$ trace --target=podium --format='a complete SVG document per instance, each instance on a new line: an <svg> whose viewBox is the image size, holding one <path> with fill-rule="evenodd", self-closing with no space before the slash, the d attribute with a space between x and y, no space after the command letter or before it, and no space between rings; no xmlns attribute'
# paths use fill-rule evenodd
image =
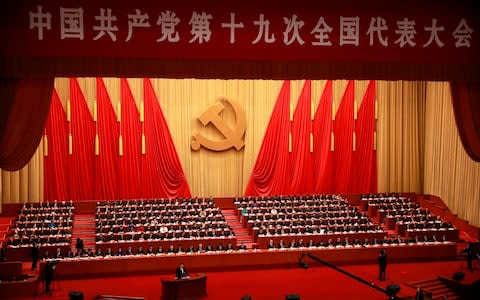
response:
<svg viewBox="0 0 480 300"><path fill-rule="evenodd" d="M207 278L205 274L200 273L191 277L182 279L162 280L162 300L192 300L207 296L206 282Z"/></svg>

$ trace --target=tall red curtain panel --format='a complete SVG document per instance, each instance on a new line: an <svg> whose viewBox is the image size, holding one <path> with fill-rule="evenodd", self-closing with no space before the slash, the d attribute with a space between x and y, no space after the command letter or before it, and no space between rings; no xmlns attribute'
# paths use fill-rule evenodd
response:
<svg viewBox="0 0 480 300"><path fill-rule="evenodd" d="M70 92L71 112L67 112L67 121L70 121L69 142L68 176L69 182L69 194L71 200L89 200L93 199L94 172L95 132L95 127L91 113L86 103L85 98L76 78L70 78Z"/></svg>
<svg viewBox="0 0 480 300"><path fill-rule="evenodd" d="M472 160L480 163L480 83L472 83L450 82L451 87L452 101L457 127L464 148Z"/></svg>
<svg viewBox="0 0 480 300"><path fill-rule="evenodd" d="M350 192L350 179L352 168L352 163L354 139L354 81L350 80L347 85L335 118L334 125L334 159L335 163L334 174L335 193L346 193Z"/></svg>
<svg viewBox="0 0 480 300"><path fill-rule="evenodd" d="M118 158L118 145L119 127L112 103L102 78L96 78L96 102L94 102L94 119L96 127L95 144L95 176L95 180L93 188L93 199L109 200L118 199L118 186L117 182Z"/></svg>
<svg viewBox="0 0 480 300"><path fill-rule="evenodd" d="M56 90L54 89L52 94L52 98L50 107L50 111L45 130L44 173L44 199L48 201L56 200L63 201L69 200L68 171L67 173L68 163L68 147L67 143L68 131L67 117Z"/></svg>
<svg viewBox="0 0 480 300"><path fill-rule="evenodd" d="M127 80L123 77L120 81L121 95L119 119L120 133L118 142L119 164L118 180L119 190L119 197L122 199L140 199L142 196L141 186L142 188L141 153L141 138L142 132L139 111L135 102Z"/></svg>
<svg viewBox="0 0 480 300"><path fill-rule="evenodd" d="M144 112L144 118L141 116L143 122L142 143L142 189L144 198L148 198L161 197L166 198L191 197L191 193L173 142L167 123L160 106L159 102L149 79L143 79L144 93L144 110L141 110L141 114Z"/></svg>
<svg viewBox="0 0 480 300"><path fill-rule="evenodd" d="M332 144L333 126L332 99L333 101L333 84L331 80L328 80L321 96L315 115L313 122L314 150L314 159L313 163L314 167L314 193L333 193L334 191L333 170L334 148Z"/></svg>
<svg viewBox="0 0 480 300"><path fill-rule="evenodd" d="M292 121L291 177L291 181L290 185L289 194L311 194L313 191L313 171L312 158L314 149L313 148L312 119L311 80L306 80L303 87Z"/></svg>
<svg viewBox="0 0 480 300"><path fill-rule="evenodd" d="M262 144L260 149L245 192L245 196L270 195L280 195L288 193L290 182L289 145L289 133L290 127L289 114L290 92L290 80L284 82L279 94L263 139Z"/></svg>
<svg viewBox="0 0 480 300"><path fill-rule="evenodd" d="M357 113L357 119L355 123L356 145L353 155L353 171L350 180L351 192L356 194L367 193L375 193L377 189L376 151L375 140L375 130L376 126L375 117L375 95L376 97L375 81L370 81L368 85Z"/></svg>
<svg viewBox="0 0 480 300"><path fill-rule="evenodd" d="M6 78L0 78L0 168L11 171L18 170L27 164L35 152L41 140L48 115L54 81L53 77L46 78L24 78L20 79Z"/></svg>

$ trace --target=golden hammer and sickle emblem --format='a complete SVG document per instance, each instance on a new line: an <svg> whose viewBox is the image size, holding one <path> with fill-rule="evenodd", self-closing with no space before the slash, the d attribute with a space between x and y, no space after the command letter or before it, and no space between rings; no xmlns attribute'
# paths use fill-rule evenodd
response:
<svg viewBox="0 0 480 300"><path fill-rule="evenodd" d="M246 118L244 110L235 102L223 98L219 101L209 107L197 118L205 127L210 123L226 138L221 140L212 140L207 138L198 132L198 131L193 134L193 139L191 145L192 149L196 151L200 149L201 146L214 151L223 151L233 147L240 151L244 146L244 142L243 138L246 128ZM230 128L220 116L219 113L223 111L225 107L220 101L224 101L230 104L236 116L236 125L234 129Z"/></svg>

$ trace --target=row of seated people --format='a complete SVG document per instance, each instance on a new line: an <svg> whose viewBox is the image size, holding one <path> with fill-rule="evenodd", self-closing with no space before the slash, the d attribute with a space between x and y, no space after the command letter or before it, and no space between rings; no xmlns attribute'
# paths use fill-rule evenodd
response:
<svg viewBox="0 0 480 300"><path fill-rule="evenodd" d="M241 251L247 250L246 244L242 244L236 246L229 242L226 246L220 244L216 247L212 247L210 244L204 245L200 243L195 246L192 244L184 248L180 244L177 248L172 245L165 249L162 246L156 247L151 246L145 249L141 246L135 248L130 246L124 249L120 247L114 252L110 246L104 252L102 248L98 248L94 251L91 247L86 250L80 250L76 252L70 250L66 253L62 253L61 249L57 248L56 254L50 254L47 250L42 258L47 259L79 258L86 257L92 258L97 257L121 256L144 255L157 255L180 254L199 253L218 252Z"/></svg>
<svg viewBox="0 0 480 300"><path fill-rule="evenodd" d="M215 208L215 203L212 198L207 199L205 198L179 198L177 199L152 199L142 200L144 199L136 200L121 200L101 202L97 202L97 213L103 212L120 210L123 211L135 211L139 209L144 209L148 210L155 209L159 208L163 210L170 208L185 208L189 209L193 208L198 209Z"/></svg>
<svg viewBox="0 0 480 300"><path fill-rule="evenodd" d="M46 221L71 221L72 212L57 213L53 213L45 212L43 213L36 213L20 214L17 219L17 221L22 222L35 222L40 223Z"/></svg>
<svg viewBox="0 0 480 300"><path fill-rule="evenodd" d="M307 243L303 239L295 240L291 240L288 244L281 240L277 243L272 240L269 241L266 247L268 249L300 248L305 247L333 248L337 247L360 247L383 246L389 246L413 244L424 244L449 243L444 234L441 238L437 238L435 235L431 237L424 236L420 237L416 236L412 238L405 239L400 236L393 238L385 237L382 239L375 238L371 239L366 238L362 240L358 239L350 239L347 237L343 238L337 238L336 240L330 239L327 241L314 242L311 238Z"/></svg>
<svg viewBox="0 0 480 300"><path fill-rule="evenodd" d="M394 204L374 204L372 205L377 207L377 211L384 212L382 213L386 214L390 212L398 212L402 211L409 212L415 212L419 213L421 211L420 206L419 204L411 202L412 203ZM370 203L369 206L371 206Z"/></svg>
<svg viewBox="0 0 480 300"><path fill-rule="evenodd" d="M118 217L126 215L130 215L132 217L133 214L140 214L144 216L153 216L151 215L160 216L186 216L194 212L205 211L207 214L211 211L217 211L218 207L209 206L203 207L193 207L189 208L171 205L173 206L158 207L154 208L150 207L150 208L140 206L133 208L124 208L118 207L114 210L100 211L97 210L96 216L101 216L105 218L111 218Z"/></svg>
<svg viewBox="0 0 480 300"><path fill-rule="evenodd" d="M296 199L290 199L276 200L268 198L262 200L257 200L254 202L248 202L247 200L233 201L238 210L253 208L273 208L271 207L280 208L308 207L327 207L348 206L349 202L345 199L341 198L323 199L306 199L302 200Z"/></svg>
<svg viewBox="0 0 480 300"><path fill-rule="evenodd" d="M435 218L440 219L440 217L437 218L437 216L433 216L428 209L419 208L421 209L417 209L405 211L399 210L401 211L393 210L389 211L385 211L385 217L388 218L394 218L398 221L400 221L410 219L420 221L427 220L431 218Z"/></svg>
<svg viewBox="0 0 480 300"><path fill-rule="evenodd" d="M321 199L319 200L328 199L326 200L333 199L338 199L343 198L336 194L318 194L320 195L312 194L307 195L279 195L257 196L237 196L233 199L235 203L236 202L257 202L255 201L263 202L269 200L279 201L288 200L302 200Z"/></svg>
<svg viewBox="0 0 480 300"><path fill-rule="evenodd" d="M253 229L256 236L275 236L290 235L295 234L299 235L318 234L323 235L343 233L366 233L383 232L382 228L376 225L335 225L331 226L330 225L326 226L290 226L262 227Z"/></svg>
<svg viewBox="0 0 480 300"><path fill-rule="evenodd" d="M120 225L111 225L100 226L96 228L96 233L125 233L148 232L158 232L163 233L183 231L193 231L198 230L217 229L217 228L224 229L229 229L228 225L222 221L210 221L198 222L164 223L160 224L156 223L154 226L152 223L150 225L136 224L126 221Z"/></svg>
<svg viewBox="0 0 480 300"><path fill-rule="evenodd" d="M61 217L54 219L35 219L34 221L32 216L32 220L21 220L17 219L14 225L18 228L43 228L55 226L59 227L72 226L73 224L73 220L71 215L67 217Z"/></svg>
<svg viewBox="0 0 480 300"><path fill-rule="evenodd" d="M378 194L364 194L360 195L360 201L365 201L373 203L378 202L376 201L383 202L398 201L398 200L402 201L406 200L410 200L410 198L405 196L405 195L397 193L382 193Z"/></svg>
<svg viewBox="0 0 480 300"><path fill-rule="evenodd" d="M440 224L444 223L444 222L440 216L435 216L429 213L428 214L424 213L425 214L409 214L401 216L392 216L394 217L396 222L400 224L417 223L433 223Z"/></svg>
<svg viewBox="0 0 480 300"><path fill-rule="evenodd" d="M117 225L124 224L126 220L129 223L134 224L155 225L165 223L177 223L180 221L188 223L191 222L201 222L224 221L224 217L219 210L207 212L204 211L198 212L191 212L187 215L170 216L154 215L132 214L118 215L111 218L106 218L102 216L97 216L96 223L103 226L108 225Z"/></svg>
<svg viewBox="0 0 480 300"><path fill-rule="evenodd" d="M349 202L345 199L338 196L333 196L332 198L322 199L317 198L305 199L287 198L283 198L279 200L274 197L269 198L265 197L260 199L254 200L247 198L243 198L235 200L234 203L239 211L243 211L245 209L254 209L258 208L277 209L291 209L288 211L299 208L301 209L312 208L322 208L326 211L331 207L335 208L338 207L346 207L350 206Z"/></svg>
<svg viewBox="0 0 480 300"><path fill-rule="evenodd" d="M34 214L51 213L55 213L59 214L71 212L74 210L74 205L72 201L67 202L65 201L60 202L56 201L50 202L49 201L38 203L24 203L21 208L19 213L20 215L25 214Z"/></svg>
<svg viewBox="0 0 480 300"><path fill-rule="evenodd" d="M263 225L269 225L271 224L283 226L289 226L298 225L303 226L312 225L339 225L349 223L354 223L371 225L373 224L369 218L364 214L360 212L348 217L326 217L319 215L314 215L309 218L303 218L281 219L252 219L247 222L253 227L259 227Z"/></svg>
<svg viewBox="0 0 480 300"><path fill-rule="evenodd" d="M56 225L52 225L52 226L45 228L14 228L13 231L12 236L14 239L18 239L27 236L50 236L59 234L63 235L64 234L72 234L71 227L72 226L56 227Z"/></svg>
<svg viewBox="0 0 480 300"><path fill-rule="evenodd" d="M265 214L248 214L248 223L257 222L267 222L271 221L282 222L288 222L294 220L305 220L304 222L310 221L316 224L327 224L329 220L345 220L347 219L352 220L357 220L361 223L366 223L370 220L366 214L358 211L354 208L349 208L350 211L346 211L340 210L335 212L325 213L318 213L312 212L292 214L273 214L269 213Z"/></svg>
<svg viewBox="0 0 480 300"><path fill-rule="evenodd" d="M56 234L54 235L50 235L38 236L30 235L19 237L10 237L7 241L7 247L12 248L23 248L32 247L33 244L36 243L42 246L49 246L62 245L69 244L71 240L71 234Z"/></svg>
<svg viewBox="0 0 480 300"><path fill-rule="evenodd" d="M298 215L313 214L320 215L326 217L338 217L354 215L357 210L355 207L345 205L343 206L335 206L329 207L325 206L319 207L297 207L292 209L284 208L251 208L243 209L242 214L250 216L251 215L265 215L271 218L278 218L285 217L285 215Z"/></svg>
<svg viewBox="0 0 480 300"><path fill-rule="evenodd" d="M164 240L189 239L208 238L216 238L233 237L235 233L229 229L231 228L220 227L218 228L212 228L201 230L183 230L170 231L163 233L159 231L132 232L106 233L96 233L96 243L104 243L114 241L141 241Z"/></svg>
<svg viewBox="0 0 480 300"><path fill-rule="evenodd" d="M400 196L378 197L373 197L373 196L366 198L360 198L361 202L362 209L367 211L368 207L376 207L384 205L391 205L390 209L394 205L404 205L407 207L417 207L417 203L412 201L411 198L398 195Z"/></svg>
<svg viewBox="0 0 480 300"><path fill-rule="evenodd" d="M428 222L418 222L414 221L416 222L403 222L400 224L406 224L406 229L409 231L417 231L432 230L434 231L438 230L442 230L455 229L455 228L451 223L443 222L438 222L434 221Z"/></svg>

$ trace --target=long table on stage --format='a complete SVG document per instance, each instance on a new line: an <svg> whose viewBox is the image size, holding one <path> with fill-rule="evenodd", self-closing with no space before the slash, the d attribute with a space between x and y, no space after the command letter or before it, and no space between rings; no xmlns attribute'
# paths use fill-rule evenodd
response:
<svg viewBox="0 0 480 300"><path fill-rule="evenodd" d="M335 264L368 263L375 263L381 247L341 248L302 248L279 250L255 250L224 252L212 252L197 254L166 254L150 256L146 255L140 256L131 256L96 258L67 259L60 261L56 267L56 278L104 276L111 275L121 275L135 273L167 273L174 274L176 268L180 262L184 263L188 270L194 272L203 272L211 270L221 270L249 268L265 268L279 266L296 266L300 255L304 253L311 253ZM423 245L384 246L389 256L389 262L402 261L434 260L451 259L456 256L456 243L442 243L441 244ZM42 261L42 267L46 263Z"/></svg>
<svg viewBox="0 0 480 300"><path fill-rule="evenodd" d="M162 280L162 300L173 300L192 299L196 299L207 296L207 291L206 282L207 278L205 274L199 273L194 276L186 278L180 279Z"/></svg>
<svg viewBox="0 0 480 300"><path fill-rule="evenodd" d="M5 256L7 260L11 261L15 260L24 261L32 260L31 254L32 248L31 246L27 247L7 247L5 251ZM62 252L65 256L70 248L70 244L62 244L60 245L54 245L44 246L40 245L39 250L39 257L43 257L48 250L50 256L55 255L57 248L60 248Z"/></svg>
<svg viewBox="0 0 480 300"><path fill-rule="evenodd" d="M114 253L121 247L124 252L128 247L132 247L132 251L136 251L141 246L145 252L151 245L156 250L161 246L165 252L171 244L177 249L181 245L183 249L187 249L192 244L196 249L199 243L202 243L204 249L207 245L211 245L215 249L220 243L225 247L229 243L236 246L236 237L225 237L223 238L210 238L188 239L166 240L153 240L133 241L127 240L107 242L97 242L96 245L97 248L102 248L103 253L110 247Z"/></svg>
<svg viewBox="0 0 480 300"><path fill-rule="evenodd" d="M334 243L339 237L343 241L347 236L352 243L354 239L358 239L362 241L366 238L373 240L374 238L381 239L388 234L385 232L379 232L351 233L345 232L347 233L332 233L334 234L327 233L323 234L297 235L293 234L289 235L266 235L258 236L257 241L259 248L266 248L270 240L272 240L276 246L280 242L278 241L283 240L284 244L287 245L293 240L297 242L302 238L304 244L308 244L310 240L316 243L323 242L327 242L330 238Z"/></svg>

